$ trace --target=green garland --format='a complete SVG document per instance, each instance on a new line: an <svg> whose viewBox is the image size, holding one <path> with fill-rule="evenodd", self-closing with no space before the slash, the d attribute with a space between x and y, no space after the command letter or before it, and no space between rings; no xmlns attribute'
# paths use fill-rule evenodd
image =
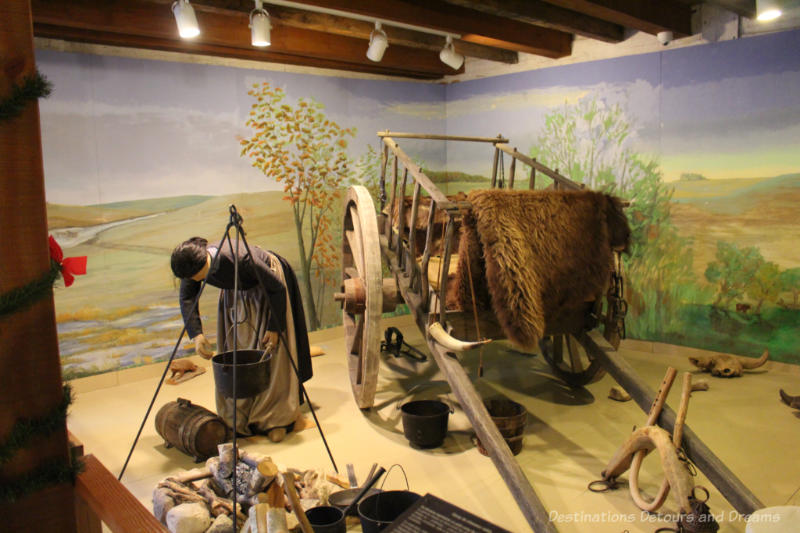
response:
<svg viewBox="0 0 800 533"><path fill-rule="evenodd" d="M19 450L27 446L34 438L46 436L66 427L67 410L74 398L69 384L63 386L63 394L61 402L49 413L37 418L21 419L16 422L7 438L0 445L0 466L8 463ZM60 459L54 459L44 463L29 473L13 481L0 483L0 502L12 502L20 497L50 485L68 482L74 482L75 478L83 469L83 463L77 459L66 463Z"/></svg>
<svg viewBox="0 0 800 533"><path fill-rule="evenodd" d="M21 85L13 84L10 96L0 102L0 122L11 119L19 115L27 103L36 99L49 96L52 90L52 84L37 70L35 74L24 77ZM0 317L12 313L33 303L48 294L60 271L60 265L51 259L50 270L42 277L22 287L17 288L0 295Z"/></svg>
<svg viewBox="0 0 800 533"><path fill-rule="evenodd" d="M30 305L49 294L55 281L60 273L60 265L51 259L50 270L44 275L38 279L33 281L28 284L9 291L0 295L0 317L17 311Z"/></svg>
<svg viewBox="0 0 800 533"><path fill-rule="evenodd" d="M0 445L0 466L10 461L17 451L25 446L34 438L48 435L65 426L67 410L74 399L70 385L66 383L63 387L63 394L61 402L49 413L37 418L21 419L16 422L8 436Z"/></svg>
<svg viewBox="0 0 800 533"><path fill-rule="evenodd" d="M66 463L59 459L53 459L42 464L34 470L12 482L0 483L0 503L11 503L24 496L42 489L48 486L66 483L74 483L77 475L83 471L84 464L78 460Z"/></svg>
<svg viewBox="0 0 800 533"><path fill-rule="evenodd" d="M9 120L19 115L22 111L27 103L38 98L49 96L52 90L52 85L38 70L35 74L26 76L23 80L21 85L13 84L10 96L0 102L0 121Z"/></svg>

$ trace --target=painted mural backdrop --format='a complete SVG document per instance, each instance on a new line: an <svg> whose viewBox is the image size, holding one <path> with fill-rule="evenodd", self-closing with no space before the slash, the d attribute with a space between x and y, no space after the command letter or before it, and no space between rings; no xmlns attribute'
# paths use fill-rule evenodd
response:
<svg viewBox="0 0 800 533"><path fill-rule="evenodd" d="M54 94L41 107L49 229L69 255L88 255L88 273L68 289L55 290L60 349L65 379L158 361L168 357L183 327L177 300L178 284L170 272L169 255L174 246L195 234L213 240L221 238L229 219L228 206L235 203L243 217L248 242L277 252L288 259L298 275L311 328L341 324L341 313L330 296L330 287L338 282L342 191L352 183L362 182L366 171L374 184L376 132L387 127L415 131L443 131L443 118L417 116L404 112L402 104L410 99L443 107L444 88L426 84L350 79L40 51L36 61L55 86ZM200 302L205 331L214 334L218 291L210 287ZM423 154L427 161L443 167L445 154L438 145ZM179 356L193 351L187 341L179 351Z"/></svg>
<svg viewBox="0 0 800 533"><path fill-rule="evenodd" d="M629 303L628 336L757 356L767 345L776 359L800 364L800 149L800 55L800 32L786 32L716 44L553 68L444 86L429 84L350 79L40 51L39 67L55 84L55 93L41 105L49 225L68 256L88 255L90 271L67 290L56 290L56 307L64 376L69 378L147 363L168 357L181 329L176 283L169 269L169 253L178 242L197 234L213 240L222 236L231 202L242 212L248 241L287 256L299 276L312 328L340 324L338 309L329 296L339 277L338 257L342 190L351 183L362 182L375 192L379 158L375 132L382 129L488 136L504 134L512 144L576 180L633 200L628 212L636 240L625 263ZM484 186L491 169L491 151L476 150L472 144L408 141L402 145L449 192ZM211 289L200 304L207 331L214 332L217 291Z"/></svg>
<svg viewBox="0 0 800 533"><path fill-rule="evenodd" d="M520 74L449 87L447 97L449 133L476 132L476 125L506 134L517 147L586 186L606 190L633 201L627 211L634 234L632 250L625 260L630 308L627 327L629 337L757 356L768 346L774 359L800 364L800 149L800 31ZM448 168L486 173L491 159L478 160L471 151L448 149Z"/></svg>

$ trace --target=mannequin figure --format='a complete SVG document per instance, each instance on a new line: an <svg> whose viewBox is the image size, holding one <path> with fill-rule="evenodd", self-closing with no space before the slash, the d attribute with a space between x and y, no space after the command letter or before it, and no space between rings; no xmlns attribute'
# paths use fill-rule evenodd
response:
<svg viewBox="0 0 800 533"><path fill-rule="evenodd" d="M300 415L299 408L301 397L298 380L287 357L294 359L303 383L312 377L308 338L302 301L295 276L287 261L278 255L251 245L252 258L241 241L238 249L239 273L237 308L234 314L234 241L210 245L205 238L193 237L175 248L171 257L171 265L174 275L181 279L179 297L181 310L187 333L194 343L196 352L208 360L213 356L212 346L204 335L199 313L194 303L203 282L221 289L218 309L217 332L217 347L220 352L233 351L233 326L237 327L237 349L264 349L268 344L273 347L270 369L270 384L267 390L253 397L237 400L237 435L265 434L274 442L282 441ZM233 421L233 398L227 398L216 392L217 414L232 428Z"/></svg>

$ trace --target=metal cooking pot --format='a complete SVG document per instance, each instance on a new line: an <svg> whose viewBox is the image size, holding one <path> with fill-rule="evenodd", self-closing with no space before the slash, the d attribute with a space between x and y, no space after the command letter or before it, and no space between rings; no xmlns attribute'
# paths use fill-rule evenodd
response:
<svg viewBox="0 0 800 533"><path fill-rule="evenodd" d="M252 397L266 390L270 383L270 365L272 354L261 350L236 350L236 395L237 399ZM233 371L234 367L234 351L218 353L212 359L216 389L227 398L232 398L234 391Z"/></svg>

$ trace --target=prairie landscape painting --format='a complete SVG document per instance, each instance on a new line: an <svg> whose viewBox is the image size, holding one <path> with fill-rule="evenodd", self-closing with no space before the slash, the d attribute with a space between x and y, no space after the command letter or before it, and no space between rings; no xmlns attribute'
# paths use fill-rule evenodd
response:
<svg viewBox="0 0 800 533"><path fill-rule="evenodd" d="M248 242L276 251L288 259L306 287L304 302L315 309L314 328L341 324L339 308L330 297L338 272L340 194L351 183L364 183L375 193L378 158L377 130L507 137L512 145L588 187L609 191L632 202L626 211L635 237L629 254L624 257L628 337L757 357L767 347L773 360L800 364L800 97L800 54L800 31L791 31L699 46L563 66L444 85L376 80L363 80L40 51L39 68L54 81L55 93L41 104L49 228L69 256L87 255L89 273L55 294L61 355L66 379L164 360L175 345L182 326L177 300L177 284L168 267L173 246L194 235L217 240L228 222L228 205L235 204L243 216ZM312 134L284 122L309 110L310 106L320 113L320 124L335 123L330 144L315 145L342 179L324 185L309 209L319 217L298 224L297 195L287 173L294 164L274 150L278 138ZM404 142L403 147L448 194L488 186L493 150L479 150L471 143ZM216 289L201 299L201 313L207 333L215 331ZM320 224L330 235L314 237L313 224ZM316 258L309 254L310 242L320 242ZM178 355L192 351L185 341ZM500 168L510 171L507 157Z"/></svg>
<svg viewBox="0 0 800 533"><path fill-rule="evenodd" d="M169 266L170 252L179 243L195 235L219 241L230 219L228 206L235 205L242 217L248 243L277 252L291 263L303 291L306 315L312 329L341 325L341 310L330 294L341 277L339 257L343 192L352 183L375 183L377 132L389 125L411 131L444 131L443 112L431 117L418 117L402 112L402 103L409 99L443 107L443 87L427 84L346 78L41 51L36 59L41 70L54 83L54 95L40 103L49 230L69 256L88 256L88 272L68 288L56 285L55 296L59 344L65 380L165 360L176 344L183 325L178 304L178 285ZM336 180L296 181L291 177L312 173L284 166L272 174L263 164L263 146L282 147L283 152L269 155L270 161L282 161L299 147L289 144L298 138L308 142L302 148ZM199 304L205 332L215 338L218 290L208 286ZM424 156L433 165L443 166L444 152L436 146ZM193 354L193 345L184 337L176 357ZM306 219L298 214L307 196ZM277 106L267 109L262 103L276 99ZM305 113L290 118L285 109ZM292 160L292 166L308 160Z"/></svg>
<svg viewBox="0 0 800 533"><path fill-rule="evenodd" d="M449 132L465 135L475 123L505 134L521 150L587 187L605 190L631 202L626 211L633 231L633 245L623 258L628 306L627 337L757 357L768 347L773 360L800 364L800 155L800 54L800 32L795 31L752 38L517 74L447 87ZM458 164L468 172L485 172L490 160L479 161L469 149L448 150L448 169Z"/></svg>

